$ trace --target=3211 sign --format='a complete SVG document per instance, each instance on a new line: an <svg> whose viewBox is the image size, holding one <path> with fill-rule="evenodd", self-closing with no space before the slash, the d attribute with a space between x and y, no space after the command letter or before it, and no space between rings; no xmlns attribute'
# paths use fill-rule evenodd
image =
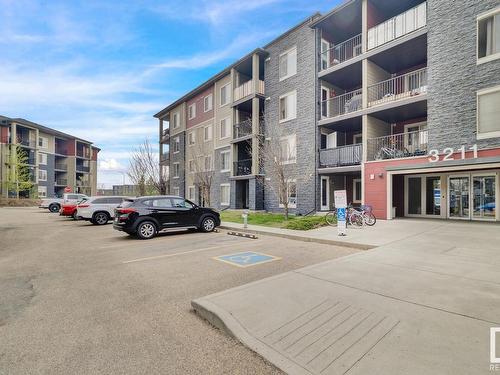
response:
<svg viewBox="0 0 500 375"><path fill-rule="evenodd" d="M428 159L430 163L441 161L439 160L446 161L457 160L454 156L455 152L460 152L460 159L466 159L466 152L471 151L473 152L473 158L478 158L478 149L477 144L475 144L467 149L465 145L462 145L459 149L455 151L454 148L449 147L444 149L442 153L442 160L439 150L435 149L429 151L429 157Z"/></svg>

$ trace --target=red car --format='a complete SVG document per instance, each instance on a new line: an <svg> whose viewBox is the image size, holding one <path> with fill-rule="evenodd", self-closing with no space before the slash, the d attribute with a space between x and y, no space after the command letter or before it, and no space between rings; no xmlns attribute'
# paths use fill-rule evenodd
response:
<svg viewBox="0 0 500 375"><path fill-rule="evenodd" d="M87 199L82 199L75 203L63 203L59 212L60 216L64 216L71 217L76 220L77 218L76 214L77 212L77 205L82 203Z"/></svg>

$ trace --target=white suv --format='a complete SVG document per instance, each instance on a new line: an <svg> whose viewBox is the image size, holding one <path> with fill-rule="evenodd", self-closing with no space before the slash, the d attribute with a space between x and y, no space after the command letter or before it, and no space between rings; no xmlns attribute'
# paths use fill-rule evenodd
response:
<svg viewBox="0 0 500 375"><path fill-rule="evenodd" d="M95 225L104 225L108 223L108 221L113 219L115 208L121 204L123 200L127 198L122 196L98 196L94 197L91 197L77 206L76 216L78 219L90 221Z"/></svg>

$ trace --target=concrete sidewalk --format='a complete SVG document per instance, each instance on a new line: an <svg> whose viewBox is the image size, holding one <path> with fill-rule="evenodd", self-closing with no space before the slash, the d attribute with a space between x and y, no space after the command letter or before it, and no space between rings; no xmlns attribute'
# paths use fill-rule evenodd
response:
<svg viewBox="0 0 500 375"><path fill-rule="evenodd" d="M472 374L489 373L489 327L500 326L500 235L499 226L478 223L430 221L421 224L421 233L408 232L378 248L294 271L195 300L191 303L199 314L226 331L284 371L293 374Z"/></svg>

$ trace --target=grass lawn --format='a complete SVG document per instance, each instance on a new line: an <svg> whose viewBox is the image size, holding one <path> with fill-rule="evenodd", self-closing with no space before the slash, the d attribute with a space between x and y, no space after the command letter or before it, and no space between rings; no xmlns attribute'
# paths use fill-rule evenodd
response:
<svg viewBox="0 0 500 375"><path fill-rule="evenodd" d="M248 220L248 224L268 226L272 227L289 229L300 230L308 230L328 225L323 216L289 216L288 220L285 219L283 214L262 213L249 213ZM227 210L222 212L221 213L221 220L223 221L239 223L243 223L242 212L240 211L231 211Z"/></svg>

